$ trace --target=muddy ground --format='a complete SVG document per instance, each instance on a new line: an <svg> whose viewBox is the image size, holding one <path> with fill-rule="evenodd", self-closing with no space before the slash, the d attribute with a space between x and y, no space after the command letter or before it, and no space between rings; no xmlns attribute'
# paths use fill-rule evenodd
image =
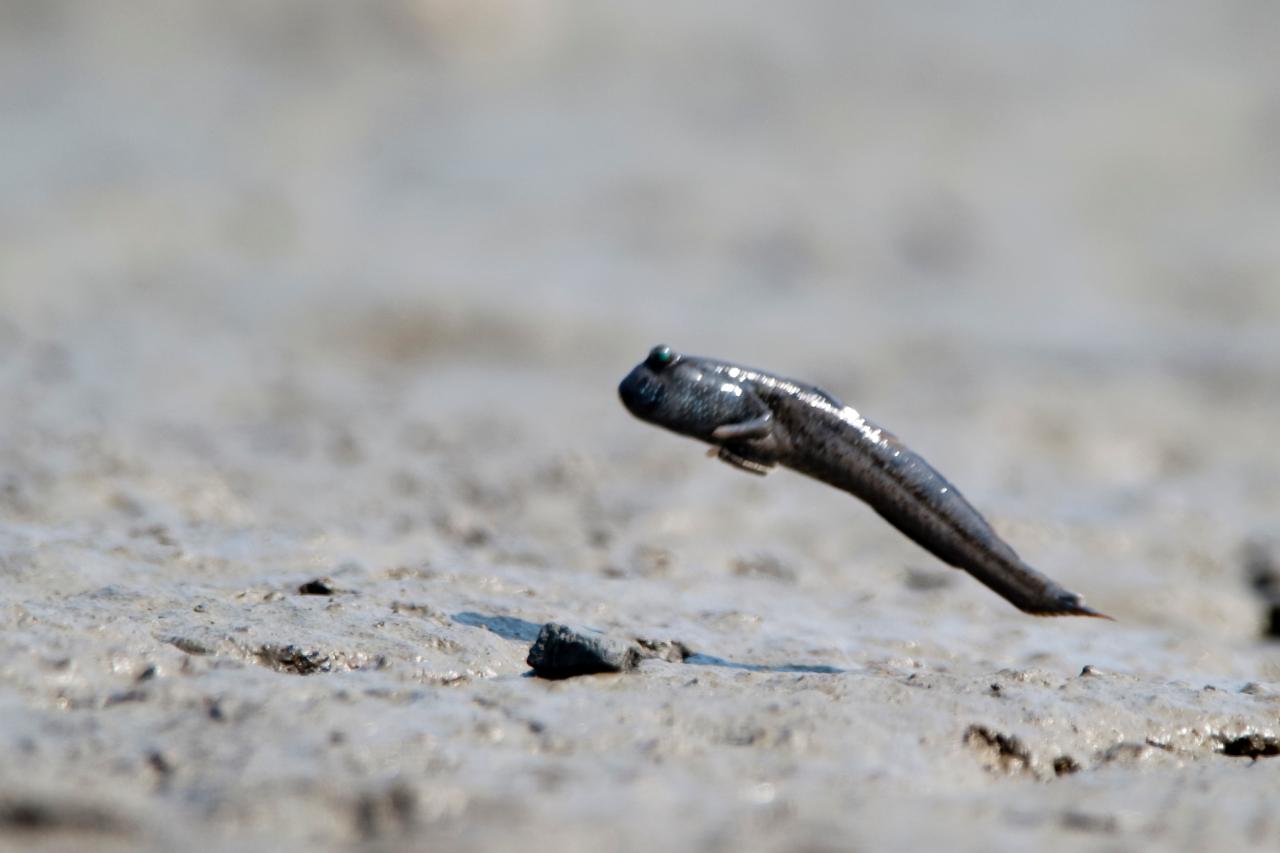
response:
<svg viewBox="0 0 1280 853"><path fill-rule="evenodd" d="M1280 192L1274 158L1280 147L1280 18L1264 3L954 5L419 2L40 3L0 6L0 847L29 850L413 848L438 850L1275 849L1280 846L1280 646L1264 637L1268 608L1247 577L1280 557ZM852 498L784 471L754 479L704 457L700 446L633 421L616 401L617 380L658 341L816 381L897 433L953 479L1027 559L1118 621L1032 619L904 540ZM676 651L627 673L550 681L531 677L524 659L541 624L554 621Z"/></svg>

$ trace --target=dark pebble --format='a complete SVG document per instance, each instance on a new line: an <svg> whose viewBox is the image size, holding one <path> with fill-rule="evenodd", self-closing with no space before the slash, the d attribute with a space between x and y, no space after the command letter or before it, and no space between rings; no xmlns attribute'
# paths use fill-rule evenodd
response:
<svg viewBox="0 0 1280 853"><path fill-rule="evenodd" d="M327 578L318 578L307 582L299 586L298 591L300 594L307 595L330 596L334 594L334 588L331 581Z"/></svg>
<svg viewBox="0 0 1280 853"><path fill-rule="evenodd" d="M644 655L632 644L600 635L579 632L561 624L547 623L541 629L528 654L527 661L537 675L544 678L557 679L589 674L627 671L635 668Z"/></svg>
<svg viewBox="0 0 1280 853"><path fill-rule="evenodd" d="M1257 758L1280 755L1280 741L1273 737L1255 733L1251 733L1234 738L1223 740L1221 750L1224 754L1229 756Z"/></svg>
<svg viewBox="0 0 1280 853"><path fill-rule="evenodd" d="M1245 574L1256 595L1263 601L1265 608L1264 613L1263 636L1269 639L1280 639L1280 560L1277 559L1275 546L1261 542L1246 543L1244 551Z"/></svg>

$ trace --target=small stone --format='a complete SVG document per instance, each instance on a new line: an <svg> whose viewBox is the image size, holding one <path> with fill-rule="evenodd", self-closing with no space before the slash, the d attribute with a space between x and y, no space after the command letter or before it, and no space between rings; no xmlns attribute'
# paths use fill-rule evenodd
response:
<svg viewBox="0 0 1280 853"><path fill-rule="evenodd" d="M332 580L328 578L318 578L309 581L303 584L298 587L298 592L303 595L332 596L335 591Z"/></svg>
<svg viewBox="0 0 1280 853"><path fill-rule="evenodd" d="M1280 639L1280 602L1274 602L1267 608L1266 623L1264 627L1264 636L1269 639Z"/></svg>
<svg viewBox="0 0 1280 853"><path fill-rule="evenodd" d="M1059 776L1068 775L1078 772L1081 769L1079 764L1075 759L1068 755L1063 755L1054 759L1052 765L1055 775Z"/></svg>
<svg viewBox="0 0 1280 853"><path fill-rule="evenodd" d="M581 675L610 672L624 672L635 668L643 656L638 648L632 644L604 636L587 634L556 623L546 623L541 629L528 654L527 661L537 675L544 678L559 679Z"/></svg>
<svg viewBox="0 0 1280 853"><path fill-rule="evenodd" d="M156 772L160 775L166 777L170 775L174 772L175 768L172 760L161 751L157 749L149 751L146 756L147 764Z"/></svg>
<svg viewBox="0 0 1280 853"><path fill-rule="evenodd" d="M279 671L302 675L308 675L318 672L327 672L331 670L331 661L329 655L317 649L300 647L292 644L282 645L270 643L263 645L256 650L256 655L261 663Z"/></svg>
<svg viewBox="0 0 1280 853"><path fill-rule="evenodd" d="M1280 755L1280 740L1272 736L1251 732L1232 738L1223 737L1221 745L1222 753L1229 756L1257 758Z"/></svg>

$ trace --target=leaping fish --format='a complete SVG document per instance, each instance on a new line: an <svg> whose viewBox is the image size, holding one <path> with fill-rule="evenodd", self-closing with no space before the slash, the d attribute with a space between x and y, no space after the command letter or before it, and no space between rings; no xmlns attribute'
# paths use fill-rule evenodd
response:
<svg viewBox="0 0 1280 853"><path fill-rule="evenodd" d="M1040 616L1110 617L1086 606L1084 599L1026 564L952 484L900 440L830 394L808 384L730 362L678 353L668 346L658 346L620 382L619 393L625 408L642 420L712 445L708 454L744 471L762 476L779 464L852 494L866 503L898 530L945 563L964 570L1024 612Z"/></svg>

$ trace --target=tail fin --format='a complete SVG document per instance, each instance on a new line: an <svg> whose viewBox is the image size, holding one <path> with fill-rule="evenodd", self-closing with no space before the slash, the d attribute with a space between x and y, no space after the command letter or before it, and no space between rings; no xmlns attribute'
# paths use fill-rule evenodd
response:
<svg viewBox="0 0 1280 853"><path fill-rule="evenodd" d="M1041 602L1027 605L1014 603L1021 610L1030 614L1043 617L1076 616L1104 619L1110 621L1117 621L1112 617L1085 605L1083 597L1075 593L1063 590L1052 602L1046 606Z"/></svg>
<svg viewBox="0 0 1280 853"><path fill-rule="evenodd" d="M996 539L997 544L988 551L962 563L962 567L982 583L1003 597L1021 611L1038 616L1081 616L1115 621L1112 617L1086 606L1083 597L1066 589L1024 562L1005 544Z"/></svg>

